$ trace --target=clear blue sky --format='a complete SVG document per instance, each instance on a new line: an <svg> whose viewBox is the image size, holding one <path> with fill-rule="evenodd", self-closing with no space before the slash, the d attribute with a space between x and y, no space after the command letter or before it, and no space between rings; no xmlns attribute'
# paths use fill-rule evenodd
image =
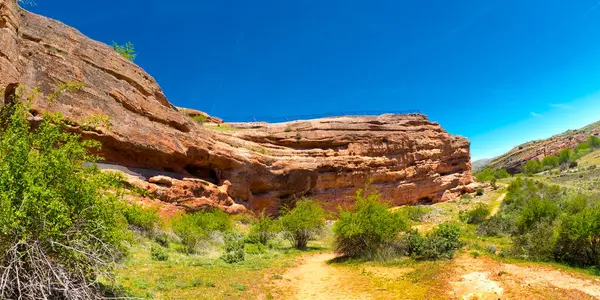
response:
<svg viewBox="0 0 600 300"><path fill-rule="evenodd" d="M208 1L104 0L100 1L36 0L37 5L27 9L59 20L78 29L90 37L110 44L113 40L119 43L133 42L139 54L136 62L157 79L172 103L179 106L196 108L231 121L246 119L251 116L284 116L335 112L373 110L391 111L418 109L452 133L471 138L473 159L497 156L522 142L544 137L600 120L600 3L596 0L510 0L402 1L300 0Z"/></svg>

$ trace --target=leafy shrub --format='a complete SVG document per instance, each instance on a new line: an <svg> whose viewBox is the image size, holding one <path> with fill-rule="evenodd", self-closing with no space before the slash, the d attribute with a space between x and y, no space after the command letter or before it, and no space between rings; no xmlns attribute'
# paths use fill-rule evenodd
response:
<svg viewBox="0 0 600 300"><path fill-rule="evenodd" d="M530 175L536 174L542 171L543 170L543 166L541 162L537 159L533 159L526 162L524 166L523 166L521 170L523 174Z"/></svg>
<svg viewBox="0 0 600 300"><path fill-rule="evenodd" d="M558 154L558 156L560 164L567 164L571 161L573 156L574 156L573 150L569 149L562 149Z"/></svg>
<svg viewBox="0 0 600 300"><path fill-rule="evenodd" d="M460 248L463 244L460 240L461 231L457 224L450 223L442 223L432 232L423 237L418 231L414 230L405 235L403 244L406 249L407 254L417 259L428 260L449 259L453 257L456 250Z"/></svg>
<svg viewBox="0 0 600 300"><path fill-rule="evenodd" d="M194 253L196 248L202 240L207 238L211 232L218 231L224 232L231 229L231 222L228 216L224 212L218 211L212 211L210 212L199 212L191 214L185 214L177 218L172 221L172 228L176 235L180 237L185 251L188 253Z"/></svg>
<svg viewBox="0 0 600 300"><path fill-rule="evenodd" d="M151 258L156 261L167 261L169 258L168 253L160 246L156 245L152 245L151 248Z"/></svg>
<svg viewBox="0 0 600 300"><path fill-rule="evenodd" d="M499 169L497 170L490 167L486 167L476 172L474 175L479 182L489 182L493 180L494 179L501 179L510 177L510 174L504 169Z"/></svg>
<svg viewBox="0 0 600 300"><path fill-rule="evenodd" d="M120 45L113 41L112 48L117 52L123 56L125 58L131 61L134 61L137 55L134 48L133 44L130 42L128 42L124 45Z"/></svg>
<svg viewBox="0 0 600 300"><path fill-rule="evenodd" d="M480 224L486 220L490 213L489 207L486 205L482 203L477 203L474 209L469 211L465 214L463 219L461 216L461 220L469 224Z"/></svg>
<svg viewBox="0 0 600 300"><path fill-rule="evenodd" d="M202 124L208 120L208 116L201 114L199 114L192 117L191 118L198 123L202 125Z"/></svg>
<svg viewBox="0 0 600 300"><path fill-rule="evenodd" d="M154 241L160 245L164 247L169 247L169 240L170 240L169 236L165 233L159 233L154 236Z"/></svg>
<svg viewBox="0 0 600 300"><path fill-rule="evenodd" d="M519 234L515 234L512 238L513 242L512 254L523 259L547 261L551 260L553 256L553 251L555 244L555 233L554 235L555 226L551 223L542 222L535 224L526 231Z"/></svg>
<svg viewBox="0 0 600 300"><path fill-rule="evenodd" d="M514 217L511 217L503 213L500 213L493 216L489 219L480 224L477 228L477 232L481 235L486 236L492 236L497 237L513 233L516 230L515 225Z"/></svg>
<svg viewBox="0 0 600 300"><path fill-rule="evenodd" d="M316 202L309 199L304 199L297 202L295 207L292 209L284 209L284 213L280 220L286 238L298 249L306 249L308 241L317 237L323 230L325 222L325 212L321 206Z"/></svg>
<svg viewBox="0 0 600 300"><path fill-rule="evenodd" d="M266 251L266 246L260 243L253 243L251 244L245 244L245 252L249 254L258 254L265 253Z"/></svg>
<svg viewBox="0 0 600 300"><path fill-rule="evenodd" d="M484 189L480 188L476 190L476 196L483 196L485 192Z"/></svg>
<svg viewBox="0 0 600 300"><path fill-rule="evenodd" d="M546 169L550 169L558 167L560 164L560 159L556 156L547 156L543 158L542 163L543 167Z"/></svg>
<svg viewBox="0 0 600 300"><path fill-rule="evenodd" d="M489 234L491 230L495 234L502 232L510 234L513 242L511 254L518 257L532 260L557 261L583 267L600 265L600 244L600 209L597 205L598 200L591 196L579 193L571 192L557 186L550 186L530 180L517 179L509 187L509 191L500 213L479 226L478 231Z"/></svg>
<svg viewBox="0 0 600 300"><path fill-rule="evenodd" d="M380 202L379 194L375 192L365 196L363 190L359 190L356 195L356 203L354 207L345 211L341 209L339 219L335 224L333 229L335 236L335 250L338 252L350 257L364 257L368 258L383 257L392 254L391 248L397 239L399 233L408 229L408 222L406 217L401 213L395 213L390 211L387 204Z"/></svg>
<svg viewBox="0 0 600 300"><path fill-rule="evenodd" d="M98 143L90 141L81 141L79 135L68 133L65 122L60 116L47 114L36 128L32 129L26 117L29 110L26 100L29 95L24 87L18 87L16 95L6 95L14 100L0 108L0 269L3 273L0 277L0 299L15 299L23 297L34 299L58 298L63 299L90 299L98 297L98 278L111 281L114 263L125 250L121 242L124 236L122 220L118 211L118 199L114 194L104 192L114 180L109 175L101 173L96 166L86 167L83 162L96 160L88 154L88 149L97 147Z"/></svg>
<svg viewBox="0 0 600 300"><path fill-rule="evenodd" d="M560 261L579 266L600 266L600 207L597 206L592 208L585 208L575 214L564 217L559 230L559 234L555 251L556 258Z"/></svg>
<svg viewBox="0 0 600 300"><path fill-rule="evenodd" d="M236 232L228 232L224 237L224 247L225 253L221 257L221 259L230 264L241 262L245 260L245 246L244 241L243 234Z"/></svg>
<svg viewBox="0 0 600 300"><path fill-rule="evenodd" d="M593 149L597 149L600 148L600 137L596 136L590 136L587 141L588 145Z"/></svg>
<svg viewBox="0 0 600 300"><path fill-rule="evenodd" d="M250 239L258 242L263 245L267 245L269 241L273 239L277 234L280 230L278 225L273 219L263 213L259 217L258 221L251 226L249 237Z"/></svg>
<svg viewBox="0 0 600 300"><path fill-rule="evenodd" d="M137 205L125 205L123 210L123 214L129 225L135 229L140 231L151 235L155 233L158 228L162 226L162 222L156 210L147 208Z"/></svg>

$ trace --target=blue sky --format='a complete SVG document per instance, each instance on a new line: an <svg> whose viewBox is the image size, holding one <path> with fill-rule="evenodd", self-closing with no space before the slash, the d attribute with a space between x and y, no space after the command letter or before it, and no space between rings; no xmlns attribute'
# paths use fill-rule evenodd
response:
<svg viewBox="0 0 600 300"><path fill-rule="evenodd" d="M57 19L78 29L90 37L107 43L132 41L138 53L137 63L156 78L170 100L175 105L199 109L231 121L244 121L254 117L278 117L335 112L375 110L382 111L421 110L451 133L468 137L472 142L472 157L476 159L496 156L523 142L545 137L600 120L600 2L596 0L522 0L390 1L312 0L196 1L116 0L91 1L38 0L29 10Z"/></svg>

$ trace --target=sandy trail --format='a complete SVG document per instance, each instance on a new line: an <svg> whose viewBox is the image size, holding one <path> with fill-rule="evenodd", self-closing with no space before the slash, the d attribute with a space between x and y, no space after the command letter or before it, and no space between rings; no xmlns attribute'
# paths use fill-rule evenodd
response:
<svg viewBox="0 0 600 300"><path fill-rule="evenodd" d="M488 258L476 259L467 254L462 254L454 260L451 272L447 277L448 289L445 295L437 294L440 298L453 299L515 299L519 298L536 299L600 299L600 281L589 279L581 275L568 273L549 266L523 266L498 262ZM403 292L390 290L386 292L377 286L366 286L361 291L345 289L345 285L350 281L364 275L359 273L349 273L326 263L336 257L333 253L327 253L306 256L300 264L288 270L279 283L279 287L289 289L281 299L388 299L397 295L401 299ZM390 272L389 280L396 280L399 273L410 273L416 270L381 266L376 268L379 275ZM370 271L374 267L367 267Z"/></svg>
<svg viewBox="0 0 600 300"><path fill-rule="evenodd" d="M350 295L340 287L343 276L340 275L335 268L327 264L327 262L337 257L332 253L327 253L309 256L307 256L301 264L287 271L283 276L284 281L286 285L290 285L295 291L295 299L368 299L368 297L359 295Z"/></svg>
<svg viewBox="0 0 600 300"><path fill-rule="evenodd" d="M498 204L494 206L490 213L490 216L492 216L496 215L499 211L501 207L501 205L507 195L507 193L503 193L503 194L499 196L497 200Z"/></svg>

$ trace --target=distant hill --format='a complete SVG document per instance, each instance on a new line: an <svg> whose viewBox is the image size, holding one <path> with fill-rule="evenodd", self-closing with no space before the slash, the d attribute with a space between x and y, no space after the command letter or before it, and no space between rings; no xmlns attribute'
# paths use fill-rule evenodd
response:
<svg viewBox="0 0 600 300"><path fill-rule="evenodd" d="M489 164L495 159L493 158L485 158L487 159L483 159L477 160L472 162L472 167L473 171L477 171L483 168Z"/></svg>
<svg viewBox="0 0 600 300"><path fill-rule="evenodd" d="M494 159L488 166L496 168L502 168L513 174L519 172L524 163L532 159L536 158L540 159L546 156L555 155L561 150L565 148L572 148L579 143L583 142L592 135L600 136L600 121L576 130L570 130L547 139L531 141L514 148L505 154Z"/></svg>

